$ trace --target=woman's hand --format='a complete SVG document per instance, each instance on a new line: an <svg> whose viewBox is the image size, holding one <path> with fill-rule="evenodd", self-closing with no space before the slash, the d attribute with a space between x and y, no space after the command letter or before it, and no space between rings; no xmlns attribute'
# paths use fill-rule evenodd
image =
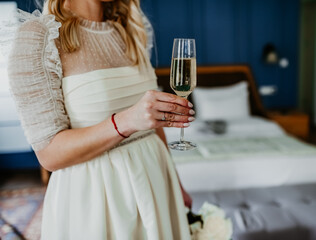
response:
<svg viewBox="0 0 316 240"><path fill-rule="evenodd" d="M118 118L122 120L122 122L124 118L128 123L123 124L121 130L129 135L135 132L142 130L146 130L153 129L161 127L175 127L180 128L187 127L191 124L188 123L195 120L193 116L195 113L192 108L193 106L189 101L176 95L153 90L148 90L145 94L140 101L122 113ZM118 127L120 128L120 123L118 123ZM162 120L164 116L165 120Z"/></svg>

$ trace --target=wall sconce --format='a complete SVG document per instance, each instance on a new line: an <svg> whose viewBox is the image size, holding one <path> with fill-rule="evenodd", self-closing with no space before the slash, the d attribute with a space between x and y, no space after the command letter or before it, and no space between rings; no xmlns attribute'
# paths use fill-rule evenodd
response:
<svg viewBox="0 0 316 240"><path fill-rule="evenodd" d="M277 64L282 68L287 68L289 64L289 62L287 58L280 58L277 51L275 46L271 43L268 43L264 46L262 54L262 59L265 64L277 65Z"/></svg>
<svg viewBox="0 0 316 240"><path fill-rule="evenodd" d="M274 45L270 43L269 43L265 45L263 49L262 58L264 62L264 63L269 64L277 64L279 59L278 54Z"/></svg>

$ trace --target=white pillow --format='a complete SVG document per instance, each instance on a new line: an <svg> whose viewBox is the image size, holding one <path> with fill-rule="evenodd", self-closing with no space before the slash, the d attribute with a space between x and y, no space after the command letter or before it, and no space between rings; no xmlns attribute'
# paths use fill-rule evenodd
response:
<svg viewBox="0 0 316 240"><path fill-rule="evenodd" d="M226 120L248 118L250 115L250 110L248 96L249 95L248 91L247 82L243 81L236 84L224 87L197 87L194 91L193 89L192 95L196 111L196 118L203 120Z"/></svg>

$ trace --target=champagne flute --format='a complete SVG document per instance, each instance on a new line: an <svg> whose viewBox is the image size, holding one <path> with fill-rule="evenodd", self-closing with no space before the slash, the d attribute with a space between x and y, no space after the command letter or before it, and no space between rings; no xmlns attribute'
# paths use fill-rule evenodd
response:
<svg viewBox="0 0 316 240"><path fill-rule="evenodd" d="M170 78L170 85L173 90L177 95L187 99L187 98L191 93L196 86L196 58L195 39L174 39L172 55L171 67ZM175 141L168 144L170 149L178 150L182 151L194 149L196 146L194 143L184 140L184 128L181 128L181 132L180 141Z"/></svg>

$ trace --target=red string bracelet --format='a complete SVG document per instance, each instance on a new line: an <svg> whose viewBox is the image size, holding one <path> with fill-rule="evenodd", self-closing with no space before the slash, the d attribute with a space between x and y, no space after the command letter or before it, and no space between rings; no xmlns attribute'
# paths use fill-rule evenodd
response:
<svg viewBox="0 0 316 240"><path fill-rule="evenodd" d="M124 138L129 138L120 133L115 122L114 117L114 115L117 113L113 113L111 119L114 126L114 127L118 133L118 134Z"/></svg>

